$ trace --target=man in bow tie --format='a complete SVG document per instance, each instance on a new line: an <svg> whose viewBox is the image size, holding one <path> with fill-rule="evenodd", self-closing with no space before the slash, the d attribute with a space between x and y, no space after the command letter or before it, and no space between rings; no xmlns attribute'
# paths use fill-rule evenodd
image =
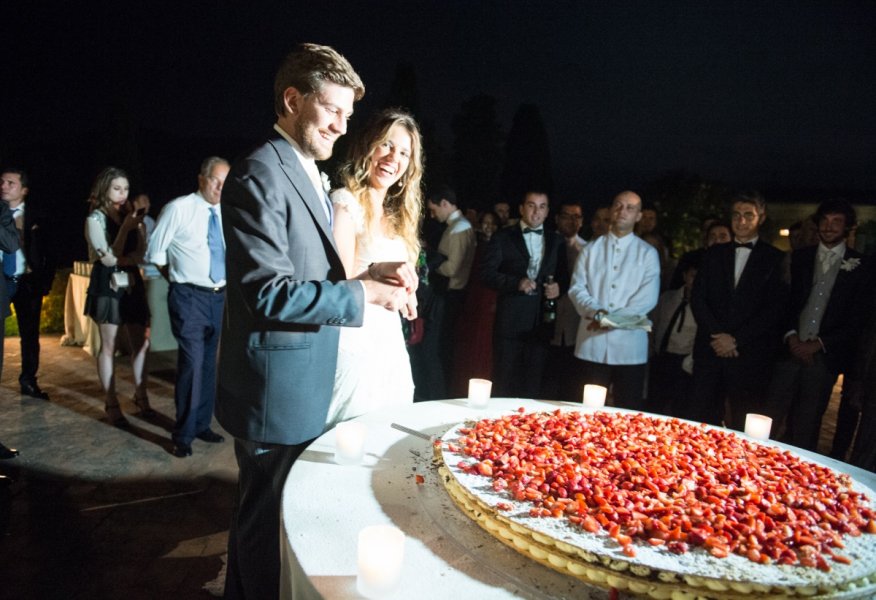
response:
<svg viewBox="0 0 876 600"><path fill-rule="evenodd" d="M547 325L542 322L541 307L544 299L556 299L560 294L559 284L555 282L562 279L558 274L566 270L566 261L561 238L555 231L545 231L544 225L549 209L547 194L537 191L528 191L520 207L521 218L518 224L501 229L495 233L485 251L481 274L484 285L498 291L493 343L494 365L494 396L540 397L543 373L549 350L549 341L553 333L553 324ZM554 282L548 282L548 277L554 278Z"/></svg>
<svg viewBox="0 0 876 600"><path fill-rule="evenodd" d="M729 409L728 426L743 430L745 417L748 412L764 412L766 390L777 345L777 333L783 314L787 290L782 276L784 253L760 238L759 231L766 217L766 205L760 193L738 193L732 201L731 224L734 242L717 244L705 250L693 288L691 305L698 327L694 347L693 393L691 401L679 407L680 416L693 420L719 425L725 421L725 400Z"/></svg>
<svg viewBox="0 0 876 600"><path fill-rule="evenodd" d="M822 417L828 405L834 384L839 374L846 372L854 357L856 336L862 322L859 297L865 269L859 268L862 255L846 245L847 236L856 224L856 213L847 201L837 199L822 202L814 217L818 233L819 245L801 248L791 254L790 308L787 312L783 340L786 352L776 365L770 388L770 411L775 424L788 415L786 441L796 446L816 450ZM850 419L838 419L837 435L841 434L843 421L847 421L845 436L850 442L857 420L856 411ZM841 417L851 412L840 410Z"/></svg>
<svg viewBox="0 0 876 600"><path fill-rule="evenodd" d="M646 316L657 304L660 285L659 257L655 248L632 233L642 214L642 201L639 195L631 191L623 191L615 197L611 209L610 230L583 248L575 264L568 295L581 318L577 332L575 350L579 373L579 397L584 384L593 384L610 388L615 406L632 409L642 409L648 351L648 335L644 329L624 329L604 326L602 320L605 315L635 318Z"/></svg>

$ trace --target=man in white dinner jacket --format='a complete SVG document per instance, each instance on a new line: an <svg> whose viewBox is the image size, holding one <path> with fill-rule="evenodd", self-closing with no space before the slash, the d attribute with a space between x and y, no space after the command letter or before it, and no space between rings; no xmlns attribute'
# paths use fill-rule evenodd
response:
<svg viewBox="0 0 876 600"><path fill-rule="evenodd" d="M611 227L609 232L593 241L581 250L575 265L568 295L581 317L575 345L575 355L580 361L580 385L595 384L610 388L615 406L633 409L642 409L648 350L648 335L644 329L625 329L603 326L600 321L606 316L621 318L644 317L655 307L659 296L660 270L657 250L633 234L634 227L641 218L642 199L633 191L624 191L616 196L611 207Z"/></svg>

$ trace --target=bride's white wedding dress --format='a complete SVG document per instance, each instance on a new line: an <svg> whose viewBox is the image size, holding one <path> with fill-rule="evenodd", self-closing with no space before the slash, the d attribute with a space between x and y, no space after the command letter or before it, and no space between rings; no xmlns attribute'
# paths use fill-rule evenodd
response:
<svg viewBox="0 0 876 600"><path fill-rule="evenodd" d="M414 388L409 358L404 341L399 313L389 311L377 305L366 303L362 327L341 327L338 360L333 392L326 425L327 430L340 422L380 408L408 405L413 402ZM346 188L332 192L333 205L344 207L352 217L356 231L356 253L355 274L365 271L371 262L404 261L408 259L405 245L401 238L390 239L378 232L369 238L366 234L363 208Z"/></svg>

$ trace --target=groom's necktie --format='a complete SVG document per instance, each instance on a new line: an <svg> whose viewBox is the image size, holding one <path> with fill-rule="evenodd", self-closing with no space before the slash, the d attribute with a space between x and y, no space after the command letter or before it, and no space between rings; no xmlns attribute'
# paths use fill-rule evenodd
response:
<svg viewBox="0 0 876 600"><path fill-rule="evenodd" d="M211 280L216 283L224 280L226 275L225 266L225 251L223 245L221 228L219 223L218 208L214 206L210 208L210 217L208 227L208 244L210 252L210 266L209 275Z"/></svg>

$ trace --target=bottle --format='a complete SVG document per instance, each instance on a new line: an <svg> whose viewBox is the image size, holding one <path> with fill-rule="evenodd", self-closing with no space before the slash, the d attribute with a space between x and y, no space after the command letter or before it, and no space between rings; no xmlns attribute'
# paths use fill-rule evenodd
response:
<svg viewBox="0 0 876 600"><path fill-rule="evenodd" d="M549 299L545 297L542 304L542 322L546 324L550 324L554 323L556 319L557 305L556 299ZM553 284L554 280L553 276L548 276L546 283L548 285Z"/></svg>

